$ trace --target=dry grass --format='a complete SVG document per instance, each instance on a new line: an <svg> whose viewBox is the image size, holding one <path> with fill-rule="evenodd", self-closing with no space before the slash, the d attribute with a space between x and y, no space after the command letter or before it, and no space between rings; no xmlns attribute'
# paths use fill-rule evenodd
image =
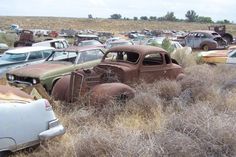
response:
<svg viewBox="0 0 236 157"><path fill-rule="evenodd" d="M57 103L54 107L58 116L63 124L67 128L67 133L63 136L42 144L37 149L30 153L20 152L14 155L18 157L35 156L39 157L50 156L111 156L153 156L188 157L217 156L215 157L230 156L236 156L236 126L235 122L236 118L236 91L233 87L236 76L235 67L227 65L212 66L206 65L196 65L189 62L185 69L186 77L179 82L167 80L162 80L152 84L141 84L136 87L136 97L125 104L118 104L114 102L107 104L102 108L97 108L93 106L86 106L82 104L69 104Z"/></svg>
<svg viewBox="0 0 236 157"><path fill-rule="evenodd" d="M65 29L72 29L81 30L85 29L86 30L88 29L100 31L108 31L116 33L127 31L136 30L141 30L145 28L148 29L162 29L169 30L167 29L174 30L191 30L208 29L208 24L191 23L179 22L166 22L150 21L146 21L138 20L140 21L128 20L122 20L100 19L90 19L72 18L50 17L8 17L4 16L0 18L0 28L9 28L10 25L15 23L19 24L22 28L27 29L51 29L59 31L60 30L64 28ZM231 24L233 25L227 25L227 31L235 35L236 35L236 25Z"/></svg>

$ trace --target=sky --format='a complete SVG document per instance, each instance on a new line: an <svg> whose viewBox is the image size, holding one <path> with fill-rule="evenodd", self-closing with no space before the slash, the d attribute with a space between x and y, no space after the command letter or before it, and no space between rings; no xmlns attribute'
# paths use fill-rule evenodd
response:
<svg viewBox="0 0 236 157"><path fill-rule="evenodd" d="M45 16L66 17L70 17L87 18L90 13L93 17L104 18L109 18L111 14L117 13L122 15L122 17L127 17L129 18L145 16L149 17L152 16L160 17L165 15L168 12L173 12L177 18L185 19L185 15L188 10L193 10L200 16L206 16L211 17L214 21L226 19L232 21L236 22L235 10L236 6L236 0L193 0L195 1L187 0L1 0L0 5L0 16Z"/></svg>

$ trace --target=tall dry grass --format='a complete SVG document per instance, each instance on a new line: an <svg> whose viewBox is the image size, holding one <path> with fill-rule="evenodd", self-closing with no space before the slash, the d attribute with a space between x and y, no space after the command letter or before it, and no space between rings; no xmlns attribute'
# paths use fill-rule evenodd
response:
<svg viewBox="0 0 236 157"><path fill-rule="evenodd" d="M152 84L142 84L136 86L136 97L125 104L111 102L100 109L94 106L87 106L83 104L67 104L58 102L53 106L62 123L66 127L67 133L63 136L41 144L37 149L30 153L24 152L19 152L13 156L21 157L32 156L30 157L60 156L65 157L72 156L132 156L191 157L217 157L236 156L236 91L233 87L235 86L236 71L234 66L226 65L211 66L207 65L199 65L193 64L191 60L187 65L185 69L186 76L180 81L162 80Z"/></svg>

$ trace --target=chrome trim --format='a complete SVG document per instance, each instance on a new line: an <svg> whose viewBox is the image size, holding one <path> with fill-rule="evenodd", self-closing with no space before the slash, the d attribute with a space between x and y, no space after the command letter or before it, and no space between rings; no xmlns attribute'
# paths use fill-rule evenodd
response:
<svg viewBox="0 0 236 157"><path fill-rule="evenodd" d="M40 141L43 141L51 139L57 136L59 136L65 134L65 129L62 125L58 125L58 126L51 128L48 130L44 131L39 134L39 137Z"/></svg>

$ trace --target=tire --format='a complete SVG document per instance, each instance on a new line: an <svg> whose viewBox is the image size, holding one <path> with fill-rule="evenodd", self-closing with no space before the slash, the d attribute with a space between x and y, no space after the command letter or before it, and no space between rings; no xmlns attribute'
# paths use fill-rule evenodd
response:
<svg viewBox="0 0 236 157"><path fill-rule="evenodd" d="M9 151L2 151L4 152L0 152L0 157L7 157L12 153Z"/></svg>
<svg viewBox="0 0 236 157"><path fill-rule="evenodd" d="M204 51L209 51L209 46L207 45L203 45L202 48Z"/></svg>

